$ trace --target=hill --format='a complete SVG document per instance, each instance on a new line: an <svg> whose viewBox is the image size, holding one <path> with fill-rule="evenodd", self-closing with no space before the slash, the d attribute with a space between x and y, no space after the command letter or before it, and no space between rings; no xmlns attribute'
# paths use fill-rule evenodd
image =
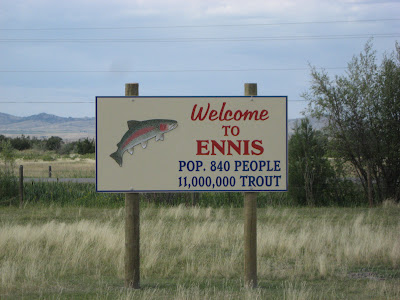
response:
<svg viewBox="0 0 400 300"><path fill-rule="evenodd" d="M86 137L93 138L95 137L95 118L83 118L61 117L54 115L43 113L26 117L20 117L2 113L0 113L0 134L8 136L17 136L23 134L27 136L35 136L41 138L46 138L52 136L58 136L66 140L75 140ZM311 123L314 129L321 129L328 123L324 120L310 119ZM289 137L293 132L295 125L301 118L288 120L288 131Z"/></svg>
<svg viewBox="0 0 400 300"><path fill-rule="evenodd" d="M89 137L91 138L95 137L95 118L81 118L61 117L54 115L43 113L26 117L20 117L2 113L0 113L0 134L8 136L17 136L22 134L42 138L53 136L58 136L66 140L75 140L81 138Z"/></svg>

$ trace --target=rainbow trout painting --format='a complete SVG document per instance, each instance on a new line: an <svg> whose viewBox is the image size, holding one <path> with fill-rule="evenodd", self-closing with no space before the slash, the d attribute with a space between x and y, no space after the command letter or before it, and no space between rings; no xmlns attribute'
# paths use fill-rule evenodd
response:
<svg viewBox="0 0 400 300"><path fill-rule="evenodd" d="M173 120L161 119L150 119L152 120L139 121L131 120L127 122L128 126L128 130L123 136L118 144L117 143L118 150L110 155L122 168L122 158L125 151L128 151L132 156L135 145L141 144L144 150L147 146L148 140L152 139L154 136L156 141L164 141L164 134L176 128L178 125L177 121Z"/></svg>

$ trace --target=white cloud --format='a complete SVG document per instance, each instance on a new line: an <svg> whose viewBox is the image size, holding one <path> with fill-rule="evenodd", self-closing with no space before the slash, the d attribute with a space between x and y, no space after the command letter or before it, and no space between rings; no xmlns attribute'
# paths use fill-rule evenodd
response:
<svg viewBox="0 0 400 300"><path fill-rule="evenodd" d="M297 19L303 19L312 16L319 19L329 16L333 18L344 17L351 13L358 12L373 15L380 6L392 5L397 3L389 1L385 2L377 1L354 1L306 0L302 1L288 0L275 0L271 1L259 0L191 0L170 0L166 1L158 0L139 0L135 1L117 0L111 3L121 9L125 7L129 10L135 10L138 12L163 15L167 14L198 17L219 16L256 16L260 17L264 15L268 17L278 16L277 17L291 16Z"/></svg>
<svg viewBox="0 0 400 300"><path fill-rule="evenodd" d="M97 16L104 19L108 16L168 16L173 16L183 19L209 17L251 17L284 18L290 17L298 20L312 17L316 19L332 18L341 19L349 15L360 14L376 14L380 8L391 6L398 6L399 2L388 1L384 2L378 1L329 1L307 0L303 1L287 0L276 0L272 1L258 0L155 0L116 0L112 1L98 0L82 0L58 1L48 0L34 1L2 0L3 9L7 10L8 17L34 18L34 16L59 16L64 11L64 18L93 17Z"/></svg>
<svg viewBox="0 0 400 300"><path fill-rule="evenodd" d="M82 97L93 99L94 95L122 94L124 82L140 82L147 95L168 93L201 95L202 93L225 94L240 93L243 82L256 81L267 93L286 94L292 99L299 99L298 94L307 88L307 84L297 78L307 79L303 73L270 72L196 73L118 73L119 70L154 70L270 68L274 66L285 68L295 68L307 66L307 61L318 66L335 67L346 65L351 56L361 50L364 43L362 39L332 40L296 40L235 43L231 42L153 43L2 43L0 54L4 59L0 63L0 70L108 70L112 73L1 73L0 99L31 101L53 99L68 101ZM400 7L400 1L363 1L307 0L303 1L283 0L278 1L256 0L73 0L66 1L33 0L0 0L0 28L75 28L100 27L155 27L160 26L273 23L391 18L396 18ZM398 31L400 22L373 22L368 23L310 24L287 26L255 26L171 29L119 30L72 30L2 31L3 38L114 39L211 37L276 36L389 33ZM32 109L64 115L93 115L93 108L89 105L82 105L82 111L77 111L77 105L58 105L32 106ZM379 52L393 49L394 39L376 39L376 47ZM1 105L0 111L18 114L18 105ZM30 105L24 105L25 114L31 114ZM296 103L299 107L303 102Z"/></svg>

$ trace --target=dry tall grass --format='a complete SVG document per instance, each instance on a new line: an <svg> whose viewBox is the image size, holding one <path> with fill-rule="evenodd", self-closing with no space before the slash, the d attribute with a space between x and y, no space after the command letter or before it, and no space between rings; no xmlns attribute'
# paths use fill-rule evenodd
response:
<svg viewBox="0 0 400 300"><path fill-rule="evenodd" d="M258 272L260 284L270 288L247 291L231 285L230 280L239 286L243 268L243 222L238 209L187 208L181 206L173 208L147 208L142 210L141 221L141 277L149 286L139 291L128 291L122 289L124 269L124 210L104 210L106 220L83 220L77 212L76 221L61 222L57 221L24 225L11 221L0 221L0 297L25 294L44 295L67 295L77 293L95 293L97 298L146 299L207 299L234 299L245 296L255 299L273 295L277 298L293 299L330 298L347 298L347 282L352 281L355 286L362 286L363 293L370 291L380 298L400 298L399 278L400 254L400 220L392 217L386 221L371 210L361 212L341 213L339 209L321 210L322 215L308 215L304 210L267 208L258 210ZM173 291L154 285L160 282L167 286L175 283ZM329 288L320 288L312 282L318 282L323 286L330 282ZM63 214L62 208L57 208L54 214ZM217 289L214 280L221 282Z"/></svg>
<svg viewBox="0 0 400 300"><path fill-rule="evenodd" d="M33 161L17 160L16 163L17 166L22 165L24 166L24 177L48 177L49 173L48 171L50 165L52 168L52 177L55 178L95 178L95 160L91 159L81 159L71 160L63 159L59 159L54 161ZM16 168L15 175L18 176L18 171Z"/></svg>

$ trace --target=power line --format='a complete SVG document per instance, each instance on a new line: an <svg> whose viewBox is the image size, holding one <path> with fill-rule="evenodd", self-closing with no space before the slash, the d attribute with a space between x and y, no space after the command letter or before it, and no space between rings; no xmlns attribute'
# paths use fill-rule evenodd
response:
<svg viewBox="0 0 400 300"><path fill-rule="evenodd" d="M86 38L80 39L76 38L72 39L48 39L38 38L34 39L30 38L12 39L0 39L0 43L173 43L196 42L246 42L269 41L303 40L315 40L338 39L370 38L372 37L377 38L383 38L400 37L400 33L368 33L364 34L333 35L297 36L282 36L260 37L220 37L194 38L190 37L178 38L168 38L170 39L162 38L142 39L120 38L108 38L90 39Z"/></svg>
<svg viewBox="0 0 400 300"><path fill-rule="evenodd" d="M229 24L221 24L199 25L177 25L155 26L132 26L110 27L58 27L50 28L52 27L44 28L0 28L0 30L5 31L46 31L69 30L119 30L134 29L132 30L141 29L163 29L186 28L202 28L225 27L240 27L263 26L271 26L294 25L300 25L323 24L353 23L387 22L396 21L400 21L400 18L386 18L384 19L371 19L349 20L316 21L294 22L263 23Z"/></svg>
<svg viewBox="0 0 400 300"><path fill-rule="evenodd" d="M264 68L232 69L192 69L170 70L0 70L0 73L175 73L198 72L234 72L273 71L302 71L309 70L309 68L303 68ZM324 68L318 68L316 69L335 70L346 69L346 67L328 67Z"/></svg>

